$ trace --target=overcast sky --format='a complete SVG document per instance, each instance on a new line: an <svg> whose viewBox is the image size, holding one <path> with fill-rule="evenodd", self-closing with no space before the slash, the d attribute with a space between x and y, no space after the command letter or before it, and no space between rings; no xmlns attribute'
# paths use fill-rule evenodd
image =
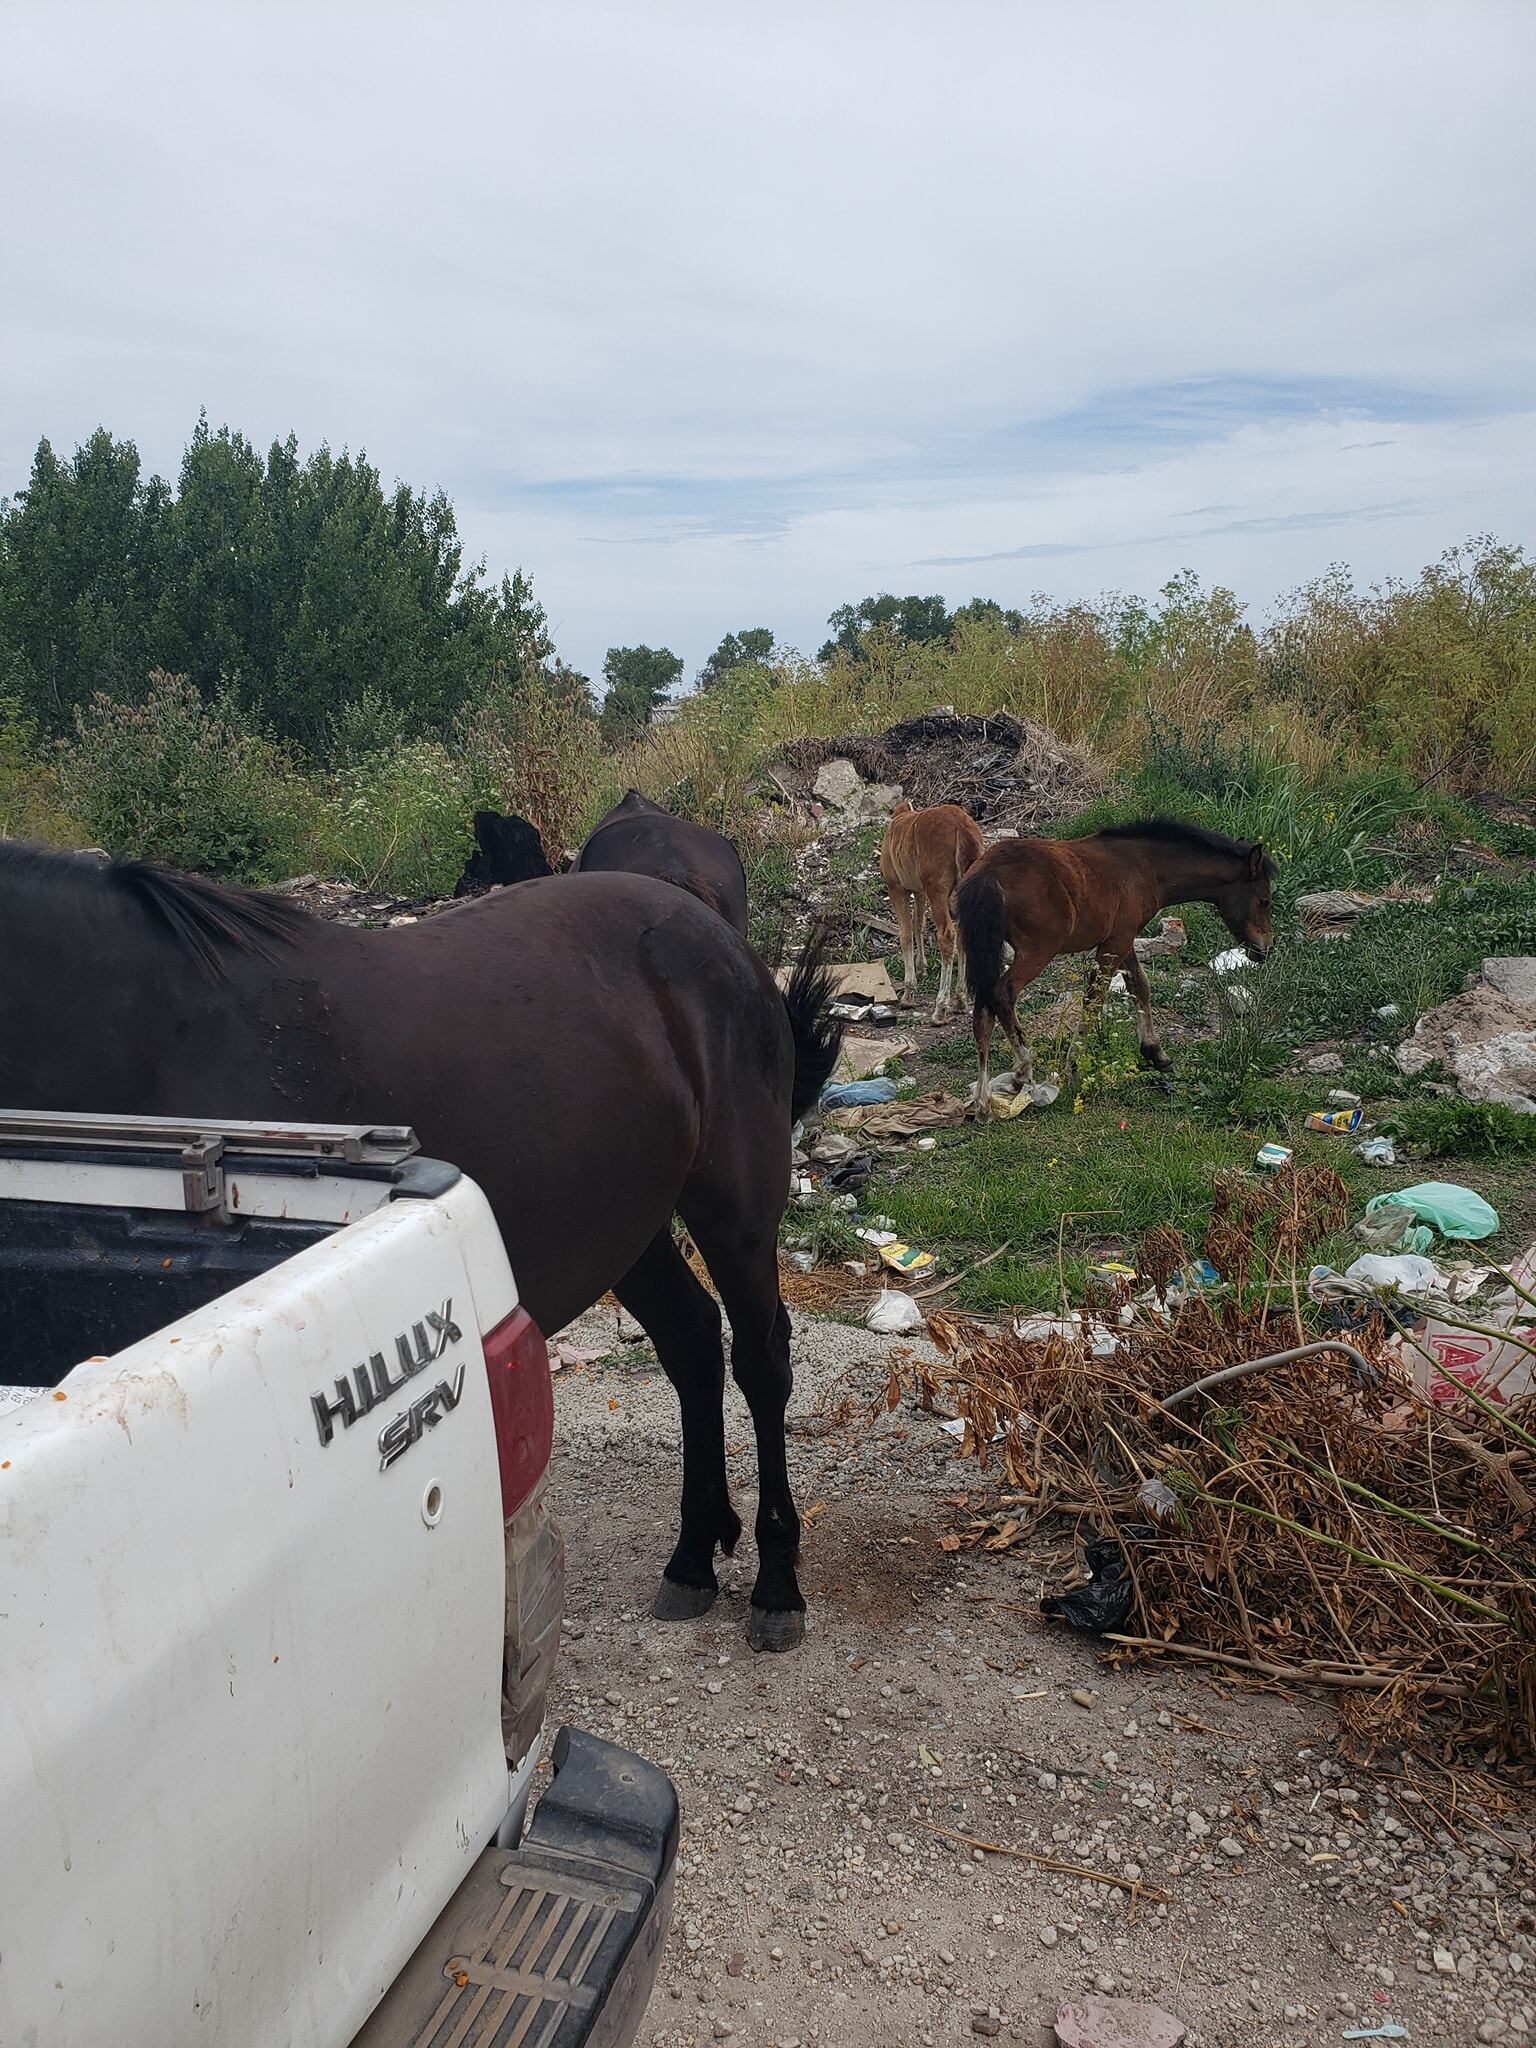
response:
<svg viewBox="0 0 1536 2048"><path fill-rule="evenodd" d="M471 552L530 571L567 658L595 674L610 642L669 643L694 670L725 630L760 624L813 651L832 606L884 588L1001 599L1154 589L1182 566L1233 586L1261 617L1274 594L1345 559L1363 580L1412 572L1471 531L1536 540L1535 9L1527 0L1341 0L1263 8L1166 0L932 1L793 0L385 6L5 0L0 16L0 494L21 486L40 434L65 451L101 422L171 475L200 408L251 435L363 449L385 474L449 493Z"/></svg>

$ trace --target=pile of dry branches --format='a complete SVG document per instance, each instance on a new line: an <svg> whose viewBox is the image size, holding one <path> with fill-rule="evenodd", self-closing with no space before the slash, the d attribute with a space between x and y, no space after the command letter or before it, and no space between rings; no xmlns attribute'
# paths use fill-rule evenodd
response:
<svg viewBox="0 0 1536 2048"><path fill-rule="evenodd" d="M1220 1269L1265 1282L1189 1301L1166 1321L1141 1317L1122 1327L1123 1294L1087 1306L1119 1340L1110 1356L1095 1356L1087 1337L995 1335L957 1316L930 1317L942 1365L906 1361L906 1375L967 1420L965 1450L986 1465L1000 1460L1011 1489L1008 1512L1032 1526L1047 1515L1075 1517L1081 1535L1118 1541L1132 1589L1130 1620L1105 1640L1263 1677L1337 1688L1343 1722L1358 1736L1401 1741L1421 1733L1428 1712L1450 1741L1529 1755L1536 1726L1536 1402L1501 1411L1470 1400L1451 1413L1416 1396L1386 1322L1349 1337L1368 1365L1339 1353L1268 1368L1163 1409L1161 1402L1210 1373L1313 1339L1283 1264L1299 1245L1320 1192L1295 1176L1260 1196L1225 1190L1209 1245ZM1177 1248L1169 1240L1143 1248L1143 1271L1169 1261Z"/></svg>

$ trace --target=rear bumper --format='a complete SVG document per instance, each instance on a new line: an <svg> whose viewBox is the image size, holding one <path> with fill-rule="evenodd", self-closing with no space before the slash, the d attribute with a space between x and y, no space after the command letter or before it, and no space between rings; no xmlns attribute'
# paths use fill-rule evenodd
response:
<svg viewBox="0 0 1536 2048"><path fill-rule="evenodd" d="M546 2048L627 2048L638 2030L654 1981L670 1920L678 1827L678 1801L670 1780L655 1765L583 1731L561 1728L553 1749L554 1774L518 1849L487 1849L353 2044L363 2048L488 2048L510 2040Z"/></svg>

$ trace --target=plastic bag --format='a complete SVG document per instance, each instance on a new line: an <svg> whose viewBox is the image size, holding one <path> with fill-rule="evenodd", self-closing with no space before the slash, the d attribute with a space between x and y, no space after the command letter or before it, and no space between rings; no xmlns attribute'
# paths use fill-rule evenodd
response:
<svg viewBox="0 0 1536 2048"><path fill-rule="evenodd" d="M1122 1630L1132 1615L1136 1594L1120 1543L1112 1538L1095 1537L1086 1543L1084 1557L1090 1576L1088 1583L1063 1594L1043 1597L1040 1603L1041 1613L1051 1619L1059 1619L1080 1630L1097 1634Z"/></svg>
<svg viewBox="0 0 1536 2048"><path fill-rule="evenodd" d="M885 1103L894 1100L897 1094L897 1084L886 1076L829 1085L822 1092L821 1107L828 1110Z"/></svg>
<svg viewBox="0 0 1536 2048"><path fill-rule="evenodd" d="M1345 1271L1343 1279L1364 1287L1416 1294L1445 1291L1444 1277L1430 1259L1421 1255L1368 1253L1356 1259Z"/></svg>
<svg viewBox="0 0 1536 2048"><path fill-rule="evenodd" d="M882 1334L905 1334L924 1328L925 1318L919 1305L911 1296L899 1290L883 1289L866 1314L867 1328Z"/></svg>
<svg viewBox="0 0 1536 2048"><path fill-rule="evenodd" d="M1389 1208L1404 1208L1414 1217L1431 1225L1448 1239L1477 1240L1493 1235L1499 1228L1499 1215L1480 1195L1456 1183L1430 1182L1376 1196L1367 1204L1366 1215L1368 1219Z"/></svg>

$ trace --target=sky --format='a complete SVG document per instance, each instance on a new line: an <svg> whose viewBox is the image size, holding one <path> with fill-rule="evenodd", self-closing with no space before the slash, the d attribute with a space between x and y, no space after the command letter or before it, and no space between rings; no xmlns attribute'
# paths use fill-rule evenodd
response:
<svg viewBox="0 0 1536 2048"><path fill-rule="evenodd" d="M137 443L147 468L172 475L200 409L250 435L363 450L386 476L450 495L470 554L530 572L566 660L595 675L609 644L669 644L694 672L725 631L767 624L784 643L815 651L832 607L884 589L1021 602L1155 589L1184 567L1234 588L1261 620L1276 596L1343 560L1361 583L1409 575L1473 532L1536 542L1535 9L1525 0L1289 0L1282 9L1137 0L681 0L511 0L469 5L9 0L0 14L0 495L22 487L39 436L68 451L100 423Z"/></svg>

